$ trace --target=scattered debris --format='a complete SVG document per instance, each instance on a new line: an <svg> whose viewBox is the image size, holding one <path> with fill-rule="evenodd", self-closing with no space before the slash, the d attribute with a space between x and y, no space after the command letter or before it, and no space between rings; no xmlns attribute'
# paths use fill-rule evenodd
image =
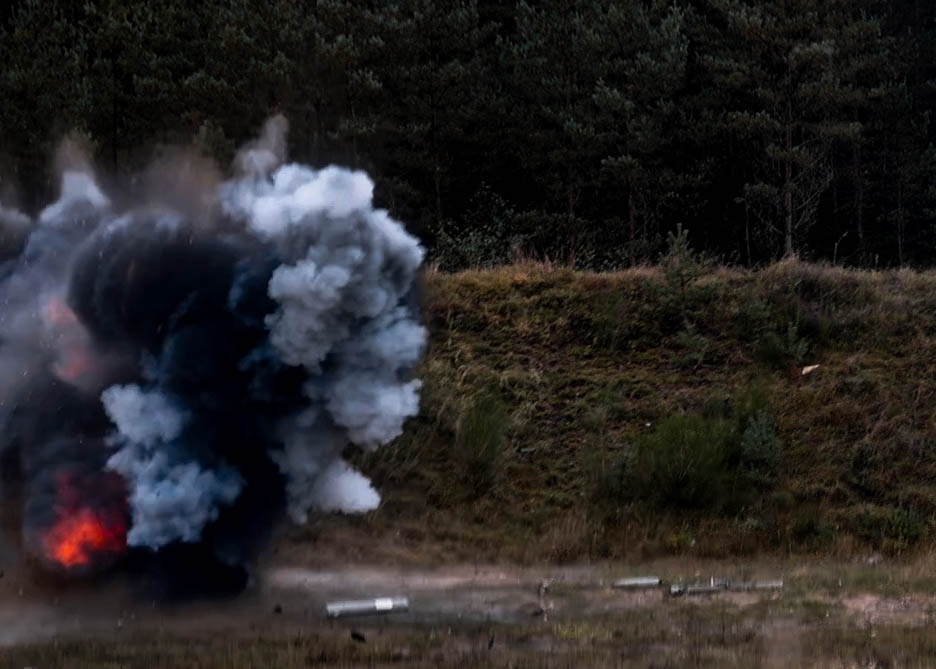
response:
<svg viewBox="0 0 936 669"><path fill-rule="evenodd" d="M676 596L691 595L713 594L721 592L724 589L715 587L705 584L674 584L670 586L670 595L676 597Z"/></svg>
<svg viewBox="0 0 936 669"><path fill-rule="evenodd" d="M409 600L405 597L386 597L362 600L346 600L328 603L326 605L326 615L330 618L336 618L346 616L374 614L382 614L392 612L406 611L409 607Z"/></svg>
<svg viewBox="0 0 936 669"><path fill-rule="evenodd" d="M675 584L670 586L670 596L677 596L710 595L728 591L735 592L783 590L783 579L774 580L739 582L733 582L728 579L712 577L709 583Z"/></svg>
<svg viewBox="0 0 936 669"><path fill-rule="evenodd" d="M731 583L730 583L727 589L734 591L754 591L777 590L783 590L783 579L778 580Z"/></svg>
<svg viewBox="0 0 936 669"><path fill-rule="evenodd" d="M809 365L802 368L801 375L803 376L807 375L811 373L820 367L819 363L813 365Z"/></svg>
<svg viewBox="0 0 936 669"><path fill-rule="evenodd" d="M613 581L611 587L617 589L632 589L655 588L661 586L662 580L658 577L631 577L627 578L623 578Z"/></svg>

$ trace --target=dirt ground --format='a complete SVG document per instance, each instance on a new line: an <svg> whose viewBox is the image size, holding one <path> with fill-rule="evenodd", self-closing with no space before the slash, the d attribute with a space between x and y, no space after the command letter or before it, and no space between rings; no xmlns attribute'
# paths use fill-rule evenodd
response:
<svg viewBox="0 0 936 669"><path fill-rule="evenodd" d="M885 629L928 629L936 619L936 595L926 574L931 562L901 563L882 561L848 563L763 560L751 562L708 562L674 558L641 565L608 564L567 566L455 565L429 568L355 564L317 567L270 563L259 569L245 593L230 599L170 604L141 600L118 578L103 583L54 586L36 580L15 551L3 550L0 583L0 660L5 648L70 639L99 639L105 643L147 634L246 637L299 633L312 629L343 636L390 632L478 630L478 643L493 645L496 628L501 643L533 644L538 652L554 650L560 645L639 642L648 648L690 644L693 639L717 639L719 631L726 647L759 639L758 666L865 666L859 662L823 665L807 663L806 646L826 630L873 635ZM329 620L324 609L328 601L405 596L409 610L376 616ZM710 583L713 577L739 581L783 579L783 589L760 592L723 592L707 595L673 597L668 586L673 583ZM624 591L611 586L615 579L630 576L657 576L665 581L660 587ZM717 655L708 658L718 667Z"/></svg>

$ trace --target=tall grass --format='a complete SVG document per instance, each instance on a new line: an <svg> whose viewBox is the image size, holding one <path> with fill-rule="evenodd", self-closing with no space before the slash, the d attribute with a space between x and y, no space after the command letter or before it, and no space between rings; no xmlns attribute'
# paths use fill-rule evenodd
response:
<svg viewBox="0 0 936 669"><path fill-rule="evenodd" d="M499 394L490 390L483 390L467 400L457 423L452 459L457 479L452 481L468 500L476 500L493 489L501 475L506 421L504 406Z"/></svg>

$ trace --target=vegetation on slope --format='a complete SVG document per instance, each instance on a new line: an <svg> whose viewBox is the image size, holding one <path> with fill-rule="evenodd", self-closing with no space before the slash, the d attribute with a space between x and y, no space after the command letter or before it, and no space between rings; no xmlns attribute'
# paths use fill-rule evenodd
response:
<svg viewBox="0 0 936 669"><path fill-rule="evenodd" d="M591 274L531 263L457 274L427 273L424 298L432 348L417 374L424 380L423 411L396 443L358 460L385 497L381 509L363 518L324 518L295 533L287 551L317 537L342 544L344 554L417 556L419 560L504 559L524 561L635 558L661 554L734 555L765 551L837 554L908 551L932 538L936 511L936 340L936 274L900 270L871 273L786 261L755 272L708 266L676 241L661 265L611 274Z"/></svg>

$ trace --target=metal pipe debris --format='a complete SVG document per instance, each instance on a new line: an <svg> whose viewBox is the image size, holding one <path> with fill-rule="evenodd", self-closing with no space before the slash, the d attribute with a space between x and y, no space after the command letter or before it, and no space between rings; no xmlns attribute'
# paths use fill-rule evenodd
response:
<svg viewBox="0 0 936 669"><path fill-rule="evenodd" d="M326 603L326 615L330 618L335 618L347 616L375 614L382 614L405 611L409 609L409 600L405 597L386 597L362 600L346 600Z"/></svg>
<svg viewBox="0 0 936 669"><path fill-rule="evenodd" d="M711 595L729 591L740 592L782 590L784 585L783 579L762 581L740 582L733 582L728 579L716 578L712 577L709 584L700 583L686 584L675 584L671 586L669 591L671 596Z"/></svg>
<svg viewBox="0 0 936 669"><path fill-rule="evenodd" d="M618 589L635 589L654 588L659 587L662 583L661 579L657 577L630 577L628 578L623 578L613 581L611 587Z"/></svg>
<svg viewBox="0 0 936 669"><path fill-rule="evenodd" d="M782 590L784 586L783 579L777 580L729 583L727 589L734 591L755 591Z"/></svg>
<svg viewBox="0 0 936 669"><path fill-rule="evenodd" d="M694 584L685 586L685 594L689 596L697 595L716 594L724 591L726 589L719 585Z"/></svg>

